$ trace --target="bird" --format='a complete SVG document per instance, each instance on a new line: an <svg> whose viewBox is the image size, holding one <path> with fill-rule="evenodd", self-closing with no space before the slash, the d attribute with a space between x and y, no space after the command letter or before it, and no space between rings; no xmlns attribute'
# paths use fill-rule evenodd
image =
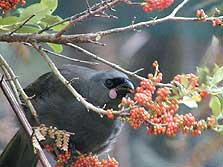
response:
<svg viewBox="0 0 223 167"><path fill-rule="evenodd" d="M122 124L120 118L110 119L106 117L102 117L97 113L93 111L88 111L84 105L73 96L73 95L55 75L53 72L48 72L39 77L39 78L25 88L24 90L28 96L33 96L31 101L35 108L36 109L39 121L46 126L52 126L75 134L70 136L70 140L69 142L73 148L84 154L90 153L97 154L102 154L108 150L115 141L122 127ZM121 99L130 93L134 90L134 84L125 74L116 70L97 70L87 67L77 65L65 64L59 70L60 72L83 97L89 102L98 107L101 107L107 109L118 109ZM38 160L37 156L33 152L33 150L30 137L28 137L22 128L21 128L11 140L4 150L0 157L0 167L35 167ZM37 123L26 106L24 108L27 118L32 126L37 126ZM55 159L51 157L49 162L55 166Z"/></svg>

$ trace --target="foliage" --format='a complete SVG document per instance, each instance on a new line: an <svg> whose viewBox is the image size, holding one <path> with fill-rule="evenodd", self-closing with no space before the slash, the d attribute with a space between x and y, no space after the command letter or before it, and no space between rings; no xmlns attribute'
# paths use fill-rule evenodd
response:
<svg viewBox="0 0 223 167"><path fill-rule="evenodd" d="M13 15L1 18L0 21L0 32L11 32L15 30L19 27L19 29L15 32L20 33L38 33L43 29L49 26L59 22L63 20L61 17L53 15L53 13L57 8L58 4L58 0L42 0L38 3L35 3L23 8L18 8L14 13L13 11ZM63 23L55 26L50 29L50 32L43 32L45 33L43 34L56 32L65 27L68 24L65 22ZM55 52L59 53L63 51L63 46L58 44L56 44L48 43L48 44ZM23 22L27 23L24 25L23 24L25 23ZM23 26L21 27L20 27L22 24ZM26 20L29 19L28 21Z"/></svg>

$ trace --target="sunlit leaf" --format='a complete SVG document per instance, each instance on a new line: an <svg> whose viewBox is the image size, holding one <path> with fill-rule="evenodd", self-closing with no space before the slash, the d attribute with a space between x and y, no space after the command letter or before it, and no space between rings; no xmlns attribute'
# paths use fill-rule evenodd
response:
<svg viewBox="0 0 223 167"><path fill-rule="evenodd" d="M46 43L55 51L53 52L60 53L63 51L63 46L60 44Z"/></svg>
<svg viewBox="0 0 223 167"><path fill-rule="evenodd" d="M27 23L33 24L37 23L39 21L43 18L48 14L50 14L50 8L49 8L45 5L38 3L34 4L29 6L30 7L25 8L22 14L21 14L19 18L21 19L19 20L24 20L30 17L34 14L36 15Z"/></svg>
<svg viewBox="0 0 223 167"><path fill-rule="evenodd" d="M191 108L197 108L198 106L198 105L195 100L191 97L187 96L184 96L182 102L184 104L188 107Z"/></svg>
<svg viewBox="0 0 223 167"><path fill-rule="evenodd" d="M41 21L47 23L49 25L56 23L63 20L62 18L58 16L47 15L42 19L41 20Z"/></svg>
<svg viewBox="0 0 223 167"><path fill-rule="evenodd" d="M18 17L14 16L10 16L8 17L7 17L0 19L0 25L8 25L15 24L19 21Z"/></svg>
<svg viewBox="0 0 223 167"><path fill-rule="evenodd" d="M55 31L59 31L64 28L64 27L68 25L68 22L65 22L65 23L57 25L57 26L52 27L52 30Z"/></svg>
<svg viewBox="0 0 223 167"><path fill-rule="evenodd" d="M214 74L213 77L212 84L214 84L214 85L218 83L223 80L223 66L219 68L218 68Z"/></svg>
<svg viewBox="0 0 223 167"><path fill-rule="evenodd" d="M54 12L58 5L58 0L41 0L40 4L47 6L49 9L50 7L50 14Z"/></svg>
<svg viewBox="0 0 223 167"><path fill-rule="evenodd" d="M220 113L221 111L221 103L218 97L217 96L213 96L210 101L209 104L209 106L212 110L213 115L217 117Z"/></svg>
<svg viewBox="0 0 223 167"><path fill-rule="evenodd" d="M37 27L29 26L23 26L22 28L18 29L19 30L15 32L19 33L34 33L39 31L41 30Z"/></svg>
<svg viewBox="0 0 223 167"><path fill-rule="evenodd" d="M207 84L208 78L207 80L208 75L210 75L209 69L206 67L197 67L197 76L199 77L199 81L202 83Z"/></svg>
<svg viewBox="0 0 223 167"><path fill-rule="evenodd" d="M52 25L59 22L63 20L63 19L58 16L47 15L42 19L41 20L40 24L46 26L44 27ZM51 28L51 30L56 31L56 32L64 28L68 23L69 22L65 22L61 24L59 24Z"/></svg>

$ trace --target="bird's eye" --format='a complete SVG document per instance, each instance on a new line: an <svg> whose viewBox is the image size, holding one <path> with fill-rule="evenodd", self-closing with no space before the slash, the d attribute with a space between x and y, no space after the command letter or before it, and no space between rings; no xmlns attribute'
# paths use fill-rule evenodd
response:
<svg viewBox="0 0 223 167"><path fill-rule="evenodd" d="M112 88L113 87L113 83L111 79L107 79L105 82L105 86L109 88Z"/></svg>

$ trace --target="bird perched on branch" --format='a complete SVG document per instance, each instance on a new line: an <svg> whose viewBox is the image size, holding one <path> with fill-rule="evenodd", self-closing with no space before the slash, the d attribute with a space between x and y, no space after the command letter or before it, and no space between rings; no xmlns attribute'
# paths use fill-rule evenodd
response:
<svg viewBox="0 0 223 167"><path fill-rule="evenodd" d="M41 123L74 133L70 138L71 149L75 149L83 153L89 153L91 152L97 154L104 152L115 140L121 128L121 123L119 118L109 119L106 117L102 118L99 114L93 111L88 111L85 106L78 101L52 72L50 72L41 76L34 82L24 89L28 96L35 96L31 101L37 111L38 117ZM133 84L126 75L115 70L105 71L98 71L85 67L73 65L66 65L60 69L61 74L68 80L72 82L72 86L89 102L96 106L110 108L116 109L122 98L132 91L134 88ZM20 129L3 152L0 158L0 167L35 167L37 163L38 159L36 155L34 155L30 137L25 134L24 130ZM28 111L25 112L32 126L36 126L36 122ZM54 164L55 160L51 162ZM27 110L29 109L25 108L23 109Z"/></svg>

